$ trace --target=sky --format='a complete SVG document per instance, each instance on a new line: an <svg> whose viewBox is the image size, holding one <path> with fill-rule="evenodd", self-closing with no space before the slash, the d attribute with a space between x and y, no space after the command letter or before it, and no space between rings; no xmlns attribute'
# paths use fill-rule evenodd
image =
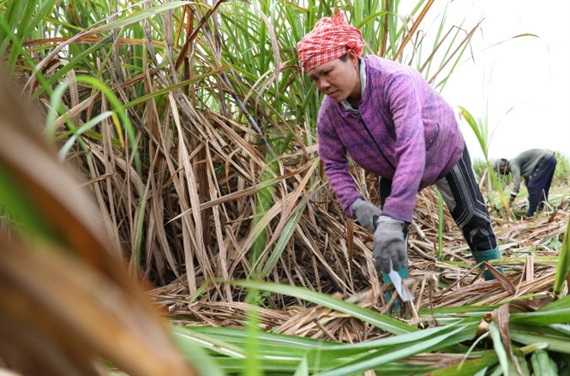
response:
<svg viewBox="0 0 570 376"><path fill-rule="evenodd" d="M489 158L513 158L522 151L533 148L547 148L570 156L570 0L544 0L540 1L522 0L438 0L435 6L441 8L433 9L437 15L447 5L447 24L473 26L482 19L481 30L476 33L472 41L472 55L466 53L441 93L452 103L464 107L477 119L486 119L491 136L489 151ZM463 121L461 125L472 159L483 159L483 153L470 127ZM534 34L537 36L513 38L522 34Z"/></svg>

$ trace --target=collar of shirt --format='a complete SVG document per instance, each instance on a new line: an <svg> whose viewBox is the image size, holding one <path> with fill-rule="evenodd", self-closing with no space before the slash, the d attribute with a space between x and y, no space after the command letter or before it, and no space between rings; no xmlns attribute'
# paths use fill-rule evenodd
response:
<svg viewBox="0 0 570 376"><path fill-rule="evenodd" d="M366 80L365 63L364 59L360 58L359 59L359 67L361 83L361 98L364 94L364 93L366 86ZM360 113L359 112L358 108L353 108L350 103L346 100L344 100L340 102L340 103L346 111L350 111L356 114Z"/></svg>

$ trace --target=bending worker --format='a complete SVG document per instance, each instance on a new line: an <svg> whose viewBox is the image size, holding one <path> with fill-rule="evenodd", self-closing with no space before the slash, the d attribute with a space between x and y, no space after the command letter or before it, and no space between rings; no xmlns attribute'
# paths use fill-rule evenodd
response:
<svg viewBox="0 0 570 376"><path fill-rule="evenodd" d="M511 173L513 174L513 187L510 194L509 207L512 205L519 192L521 183L523 177L528 191L528 208L526 216L531 218L537 210L540 211L544 208L544 203L548 201L548 197L557 162L554 152L546 149L531 149L523 152L511 160L503 158L495 161L494 169L498 172L504 175Z"/></svg>
<svg viewBox="0 0 570 376"><path fill-rule="evenodd" d="M314 28L297 44L300 64L320 92L325 94L317 119L319 155L323 162L328 180L347 216L356 218L359 224L374 232L374 260L377 271L382 273L384 283L391 282L388 275L391 266L405 279L408 275L407 231L413 216L417 193L422 189L435 184L441 193L455 221L461 230L477 263L500 258L495 236L487 209L474 175L469 154L452 108L426 81L419 72L407 66L372 55L362 56L364 42L360 30L346 23L343 13L319 19ZM365 199L358 190L349 171L349 157L364 169L379 176L380 208ZM485 270L484 279L492 279L492 274Z"/></svg>

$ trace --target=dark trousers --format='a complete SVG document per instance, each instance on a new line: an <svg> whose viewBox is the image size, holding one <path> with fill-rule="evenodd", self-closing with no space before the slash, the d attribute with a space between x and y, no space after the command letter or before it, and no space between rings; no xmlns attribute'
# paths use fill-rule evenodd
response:
<svg viewBox="0 0 570 376"><path fill-rule="evenodd" d="M497 247L496 239L488 213L487 208L475 177L467 147L465 147L462 157L452 170L446 174L443 178L436 182L436 186L442 195L445 202L453 218L460 229L472 252L485 251L493 249ZM390 195L391 189L391 181L381 177L379 190L381 206L383 205L386 198Z"/></svg>
<svg viewBox="0 0 570 376"><path fill-rule="evenodd" d="M538 164L527 184L529 206L526 214L528 217L533 216L536 211L542 211L544 204L548 199L549 191L553 178L557 162L556 158L554 155L549 158L545 159Z"/></svg>

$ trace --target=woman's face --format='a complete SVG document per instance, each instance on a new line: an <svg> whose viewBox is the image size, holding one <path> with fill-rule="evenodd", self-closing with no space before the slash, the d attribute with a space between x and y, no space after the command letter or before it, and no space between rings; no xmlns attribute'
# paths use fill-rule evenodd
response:
<svg viewBox="0 0 570 376"><path fill-rule="evenodd" d="M344 61L339 58L320 65L308 71L307 74L313 81L318 90L328 96L335 101L340 102L346 99L353 100L359 100L361 95L360 90L360 80L358 59L354 51L348 51L346 60Z"/></svg>

